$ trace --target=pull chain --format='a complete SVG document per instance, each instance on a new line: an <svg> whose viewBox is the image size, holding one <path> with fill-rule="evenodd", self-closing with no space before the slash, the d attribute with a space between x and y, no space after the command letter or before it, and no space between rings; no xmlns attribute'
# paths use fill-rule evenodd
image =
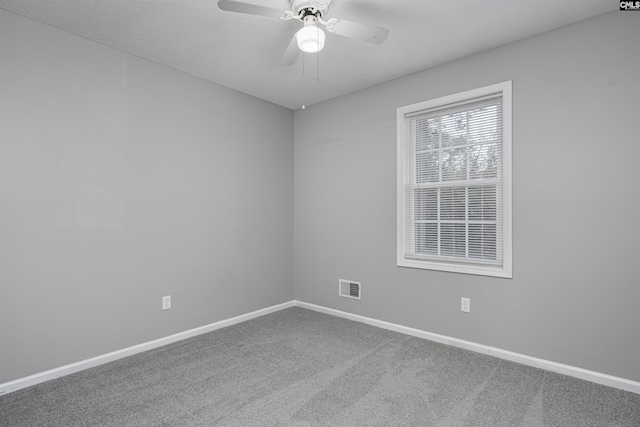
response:
<svg viewBox="0 0 640 427"><path fill-rule="evenodd" d="M302 99L303 101L301 109L304 110L306 109L305 99L306 97L306 59L306 55L303 51L302 56ZM320 81L320 50L316 54L316 82L319 83Z"/></svg>
<svg viewBox="0 0 640 427"><path fill-rule="evenodd" d="M304 110L306 109L305 100L305 54L303 51L302 56L302 101L303 99L302 109Z"/></svg>

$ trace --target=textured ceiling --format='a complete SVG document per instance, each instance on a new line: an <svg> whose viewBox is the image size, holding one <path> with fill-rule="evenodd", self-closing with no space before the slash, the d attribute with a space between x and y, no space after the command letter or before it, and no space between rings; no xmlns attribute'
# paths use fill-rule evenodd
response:
<svg viewBox="0 0 640 427"><path fill-rule="evenodd" d="M617 2L605 0L333 0L326 18L337 17L390 29L388 39L381 45L370 44L328 33L325 47L318 55L300 55L294 65L287 67L279 66L279 59L301 23L260 16L255 16L221 11L217 6L217 0L0 0L2 8L112 47L171 67L292 109L322 101L436 66L457 59L619 9ZM258 4L284 10L289 8L288 0L244 0L245 3Z"/></svg>

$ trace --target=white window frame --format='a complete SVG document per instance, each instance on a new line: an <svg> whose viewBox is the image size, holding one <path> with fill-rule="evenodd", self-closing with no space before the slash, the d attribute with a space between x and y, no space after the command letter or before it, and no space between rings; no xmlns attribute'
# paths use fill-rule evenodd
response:
<svg viewBox="0 0 640 427"><path fill-rule="evenodd" d="M404 267L508 278L512 278L512 81L508 81L491 85L410 105L397 108L397 266ZM413 228L413 222L408 221L404 211L411 209L406 206L405 193L405 155L404 148L407 140L406 123L406 116L417 112L441 108L458 103L471 102L476 99L501 93L502 97L502 210L498 214L498 220L502 222L502 264L494 265L471 262L464 259L459 260L445 259L419 259L407 257L405 253L405 244L407 221Z"/></svg>

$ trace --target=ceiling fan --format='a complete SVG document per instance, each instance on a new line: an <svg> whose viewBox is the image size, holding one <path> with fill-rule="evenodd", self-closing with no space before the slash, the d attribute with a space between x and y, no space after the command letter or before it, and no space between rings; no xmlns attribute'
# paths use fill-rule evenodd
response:
<svg viewBox="0 0 640 427"><path fill-rule="evenodd" d="M325 39L325 34L318 24L325 26L326 30L332 33L370 43L379 44L385 41L389 33L388 29L336 18L325 19L332 0L290 0L290 10L283 10L231 0L218 0L218 7L225 11L272 17L284 20L297 20L303 22L303 27L295 34L280 61L281 65L292 65L296 60L300 51L308 53L314 53L319 51L324 47Z"/></svg>

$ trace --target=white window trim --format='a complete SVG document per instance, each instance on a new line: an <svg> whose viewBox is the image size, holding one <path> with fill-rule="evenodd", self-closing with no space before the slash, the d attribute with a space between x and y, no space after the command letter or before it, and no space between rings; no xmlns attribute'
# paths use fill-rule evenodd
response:
<svg viewBox="0 0 640 427"><path fill-rule="evenodd" d="M496 84L397 108L397 266L406 267L469 274L508 278L512 278L512 80ZM471 100L477 98L498 93L502 94L503 123L502 170L502 195L503 199L502 212L503 242L502 240L503 258L502 265L493 265L471 264L460 262L446 262L430 260L407 259L404 254L405 242L405 217L404 213L405 201L405 195L403 177L403 146L406 138L405 125L405 115L414 112Z"/></svg>

